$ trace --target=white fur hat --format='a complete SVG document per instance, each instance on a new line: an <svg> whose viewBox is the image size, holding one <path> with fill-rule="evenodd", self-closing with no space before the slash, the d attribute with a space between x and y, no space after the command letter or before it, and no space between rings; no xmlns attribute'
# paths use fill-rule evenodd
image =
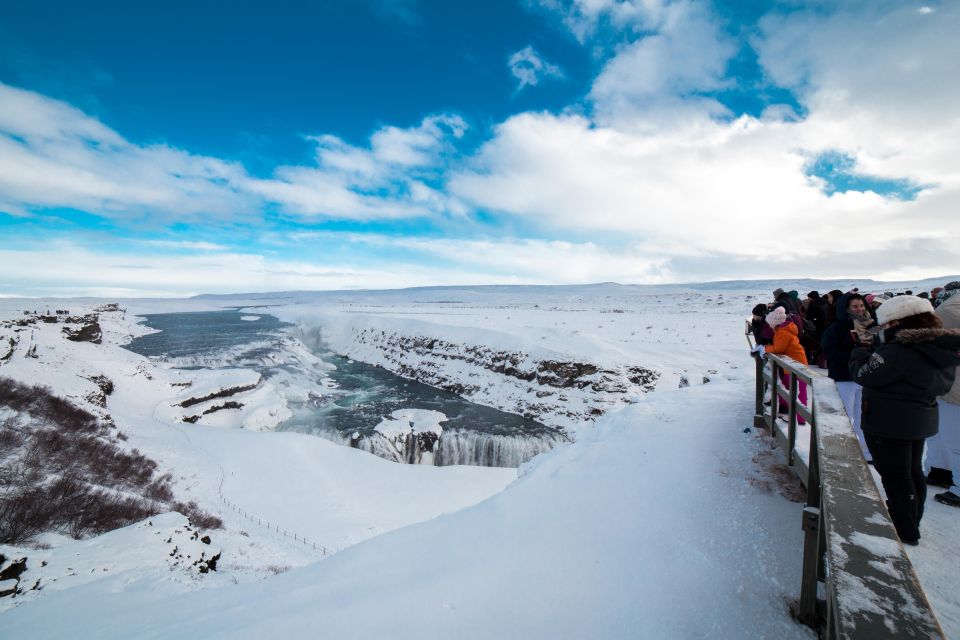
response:
<svg viewBox="0 0 960 640"><path fill-rule="evenodd" d="M786 321L786 313L784 307L777 307L765 316L766 321L771 327L775 328L782 324Z"/></svg>
<svg viewBox="0 0 960 640"><path fill-rule="evenodd" d="M877 308L877 319L879 324L883 325L895 320L899 320L907 317L924 313L931 313L935 310L928 300L916 296L904 295L893 297Z"/></svg>

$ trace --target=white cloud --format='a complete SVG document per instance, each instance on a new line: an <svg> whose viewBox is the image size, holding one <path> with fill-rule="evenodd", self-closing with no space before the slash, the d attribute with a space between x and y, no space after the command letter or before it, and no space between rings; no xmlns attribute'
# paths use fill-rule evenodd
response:
<svg viewBox="0 0 960 640"><path fill-rule="evenodd" d="M140 146L131 144L98 121L62 102L0 83L0 202L15 213L23 213L34 207L74 207L102 215L117 216L138 215L153 209L185 216L200 214L225 215L245 210L250 200L238 192L245 173L238 165L213 158L196 156L162 145Z"/></svg>
<svg viewBox="0 0 960 640"><path fill-rule="evenodd" d="M960 86L946 79L960 76L959 4L935 24L897 4L865 3L856 11L796 11L764 20L756 44L770 77L795 90L807 112L802 119L775 108L760 118L718 119L716 107L697 93L723 87L733 46L698 6L682 3L651 3L647 13L630 4L639 25L655 30L617 52L596 79L591 94L596 108L593 117L526 113L502 122L470 165L454 173L449 189L469 204L516 217L552 233L600 238L614 232L656 257L658 247L670 247L676 259L666 264L680 274L710 263L706 277L741 271L743 260L755 260L754 273L790 266L802 273L833 269L846 264L843 255L863 257L862 268L847 273L868 273L880 265L875 255L886 253L885 273L913 273L924 260L905 254L899 247L918 247L960 236L960 223L950 215L960 208L960 167L954 157L960 138ZM805 175L809 161L819 153L836 149L855 157L857 171L871 176L905 179L928 188L912 201L899 201L868 192L850 191L824 195L822 182ZM595 24L605 12L629 13L623 5L600 1L573 3L577 16ZM960 271L960 248L952 241L939 249L940 271Z"/></svg>
<svg viewBox="0 0 960 640"><path fill-rule="evenodd" d="M536 86L543 78L563 78L563 72L559 67L548 62L530 45L512 54L508 60L508 65L512 74L519 82L517 90L521 90L528 86Z"/></svg>
<svg viewBox="0 0 960 640"><path fill-rule="evenodd" d="M624 129L657 131L666 126L685 123L705 113L712 116L726 116L728 111L719 102L704 95L733 85L727 74L727 64L737 51L738 43L724 31L708 4L686 0L541 0L539 4L559 15L566 26L578 39L605 60L601 71L594 80L587 99L593 108L592 116L597 123Z"/></svg>
<svg viewBox="0 0 960 640"><path fill-rule="evenodd" d="M199 241L176 241L154 240L150 240L143 243L153 246L200 251L227 251L230 247L221 244Z"/></svg>
<svg viewBox="0 0 960 640"><path fill-rule="evenodd" d="M281 205L286 212L304 216L340 218L362 220L404 218L462 212L462 205L427 185L439 178L446 163L446 156L454 151L450 141L463 137L467 124L457 116L441 115L426 117L419 126L405 129L390 126L381 128L372 135L369 149L352 146L335 136L327 135L309 138L317 144L317 167L287 166L278 168L271 179L249 181L249 188L254 192Z"/></svg>
<svg viewBox="0 0 960 640"><path fill-rule="evenodd" d="M615 30L644 31L656 30L663 23L665 14L670 4L669 0L539 0L539 5L560 15L564 24L580 42L585 42L596 35L602 25L606 25Z"/></svg>
<svg viewBox="0 0 960 640"><path fill-rule="evenodd" d="M591 243L521 239L486 240L388 237L383 235L321 232L299 234L288 239L302 246L351 247L356 257L325 260L321 250L315 260L297 260L261 254L228 252L173 256L161 253L117 254L69 242L59 242L33 250L0 250L0 262L6 265L0 287L5 293L59 296L101 295L148 296L184 296L202 293L244 292L272 290L328 290L362 288L390 288L458 284L485 284L586 283L610 280L617 274L622 281L664 282L673 275L662 269L662 257L652 260L631 248L613 250ZM386 250L403 253L411 259L389 263L374 256Z"/></svg>
<svg viewBox="0 0 960 640"><path fill-rule="evenodd" d="M831 11L803 11L767 16L761 23L761 34L755 44L765 69L775 81L794 90L809 111L805 127L821 148L831 146L851 152L868 173L892 177L909 177L920 183L957 184L960 174L955 150L960 139L960 84L952 80L960 76L960 4L944 3L935 21L919 14L907 4L879 2L840 3Z"/></svg>
<svg viewBox="0 0 960 640"><path fill-rule="evenodd" d="M388 126L377 131L371 137L371 155L377 162L406 168L432 166L441 154L450 148L447 145L448 138L460 139L468 128L465 121L458 116L443 115L426 117L418 127L404 129Z"/></svg>
<svg viewBox="0 0 960 640"><path fill-rule="evenodd" d="M23 217L38 208L69 207L108 217L139 217L149 215L161 220L189 219L197 223L202 217L235 218L259 214L269 202L294 215L362 220L462 213L462 206L428 185L439 177L454 140L463 136L467 124L458 116L430 116L413 128L383 127L372 135L369 150L351 146L331 135L310 137L317 145L317 166L280 166L269 179L252 178L242 165L161 145L135 145L95 119L65 103L0 83L0 210Z"/></svg>
<svg viewBox="0 0 960 640"><path fill-rule="evenodd" d="M813 258L847 245L852 252L866 246L891 249L909 238L943 238L959 234L958 223L949 215L960 201L960 184L944 184L907 202L888 199L872 193L848 192L828 196L804 172L809 157L802 149L814 149L825 141L816 123L755 120L745 117L731 123L703 119L684 129L671 128L658 135L627 132L596 126L584 117L525 114L501 124L493 140L482 149L472 170L459 172L450 182L452 192L474 206L517 216L554 233L599 236L614 231L649 246L686 247L687 252L749 257L757 259ZM960 252L956 253L955 268L960 267Z"/></svg>
<svg viewBox="0 0 960 640"><path fill-rule="evenodd" d="M63 241L37 250L0 250L0 263L7 265L0 285L3 295L74 296L187 296L196 294L288 290L335 290L365 288L379 289L418 286L500 284L570 284L609 281L650 284L721 279L794 277L845 277L869 274L878 279L910 280L947 274L945 263L957 255L943 239L903 245L914 258L910 263L893 263L884 247L865 246L833 252L829 261L811 263L802 257L782 255L759 264L729 253L692 254L683 247L641 243L611 248L596 243L522 239L399 238L380 235L320 232L302 234L287 239L302 246L350 246L368 258L325 259L322 249L310 260L284 258L273 255L227 252L180 256L158 254L120 255ZM409 259L390 261L376 259L378 252L404 252Z"/></svg>
<svg viewBox="0 0 960 640"><path fill-rule="evenodd" d="M720 29L703 5L683 2L657 6L657 27L620 49L606 64L594 82L590 94L597 120L602 123L634 128L661 129L671 122L684 121L701 113L718 114L727 111L715 100L703 97L703 93L719 90L732 84L726 75L727 62L736 53L736 46Z"/></svg>

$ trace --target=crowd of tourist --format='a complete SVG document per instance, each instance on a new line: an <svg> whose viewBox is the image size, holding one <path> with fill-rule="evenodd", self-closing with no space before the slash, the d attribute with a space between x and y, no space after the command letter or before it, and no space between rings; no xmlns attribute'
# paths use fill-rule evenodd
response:
<svg viewBox="0 0 960 640"><path fill-rule="evenodd" d="M833 290L822 296L814 290L801 299L797 291L774 290L772 303L755 305L750 323L757 355L774 354L788 357L800 363L820 367L834 380L866 459L878 470L887 498L887 506L900 539L906 544L918 545L928 484L948 489L933 496L937 502L960 508L960 384L956 374L960 359L960 280L928 291L861 293L857 288L847 291ZM798 398L806 403L806 388L798 382Z"/></svg>

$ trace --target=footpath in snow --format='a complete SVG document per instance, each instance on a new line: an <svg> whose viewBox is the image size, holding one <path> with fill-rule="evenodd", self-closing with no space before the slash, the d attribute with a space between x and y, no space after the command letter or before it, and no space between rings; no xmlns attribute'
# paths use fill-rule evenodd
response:
<svg viewBox="0 0 960 640"><path fill-rule="evenodd" d="M177 595L158 601L148 589L121 590L104 582L57 593L3 614L4 633L12 637L75 638L78 629L95 638L261 638L265 637L516 638L652 637L661 638L812 638L813 632L791 621L786 608L799 587L800 505L782 498L764 467L753 461L769 456L767 440L742 430L752 421L752 386L738 380L657 393L603 418L579 441L539 457L522 469L520 478L501 493L477 505L365 541L324 560L259 582Z"/></svg>

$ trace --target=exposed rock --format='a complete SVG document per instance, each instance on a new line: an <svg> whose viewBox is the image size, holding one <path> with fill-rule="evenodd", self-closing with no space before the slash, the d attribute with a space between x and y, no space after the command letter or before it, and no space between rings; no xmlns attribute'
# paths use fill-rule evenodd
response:
<svg viewBox="0 0 960 640"><path fill-rule="evenodd" d="M236 394L255 389L260 382L249 385L244 385L222 389L216 392L211 393L201 397L191 397L176 405L185 408L206 402L213 399L228 397Z"/></svg>
<svg viewBox="0 0 960 640"><path fill-rule="evenodd" d="M90 342L96 344L101 344L102 338L102 330L97 320L84 325L78 330L74 330L68 327L63 327L63 332L68 340L79 342Z"/></svg>
<svg viewBox="0 0 960 640"><path fill-rule="evenodd" d="M189 416L184 416L181 421L192 424L197 422L202 416L214 413L222 410L235 409L239 409L243 407L243 403L232 401L228 401L222 404L211 406L202 412L201 414Z"/></svg>
<svg viewBox="0 0 960 640"><path fill-rule="evenodd" d="M8 351L4 355L0 356L0 362L5 362L11 359L15 351L16 346L18 343L18 339L11 337L7 339L8 345Z"/></svg>
<svg viewBox="0 0 960 640"><path fill-rule="evenodd" d="M192 566L196 566L201 574L205 574L211 571L216 571L218 561L219 561L223 552L219 552L214 555L206 559L202 553L201 558L194 562Z"/></svg>
<svg viewBox="0 0 960 640"><path fill-rule="evenodd" d="M16 560L7 560L1 553L0 555L0 576L0 581L14 579L19 580L20 576L27 570L27 556Z"/></svg>
<svg viewBox="0 0 960 640"><path fill-rule="evenodd" d="M104 375L100 375L96 376L92 376L87 379L97 384L101 391L106 397L112 394L114 390L114 385L112 381Z"/></svg>
<svg viewBox="0 0 960 640"><path fill-rule="evenodd" d="M13 596L21 592L19 587L21 575L27 570L27 558L25 557L15 560L9 560L2 554L0 554L0 597Z"/></svg>
<svg viewBox="0 0 960 640"><path fill-rule="evenodd" d="M604 368L589 362L558 360L538 360L524 352L493 349L487 346L454 343L439 338L396 334L380 329L360 329L354 335L354 343L375 348L386 362L380 363L398 375L453 392L463 397L483 403L503 394L494 392L494 386L509 389L512 396L508 402L498 401L497 408L527 416L557 426L570 422L590 421L612 406L629 401L628 397L653 390L660 377L659 372L639 366ZM476 368L472 373L468 367L466 377L478 377L478 368L504 377L500 383L473 384L465 381L464 367L454 365L458 361ZM546 403L533 401L553 396L555 389L581 391L573 394L559 394Z"/></svg>

